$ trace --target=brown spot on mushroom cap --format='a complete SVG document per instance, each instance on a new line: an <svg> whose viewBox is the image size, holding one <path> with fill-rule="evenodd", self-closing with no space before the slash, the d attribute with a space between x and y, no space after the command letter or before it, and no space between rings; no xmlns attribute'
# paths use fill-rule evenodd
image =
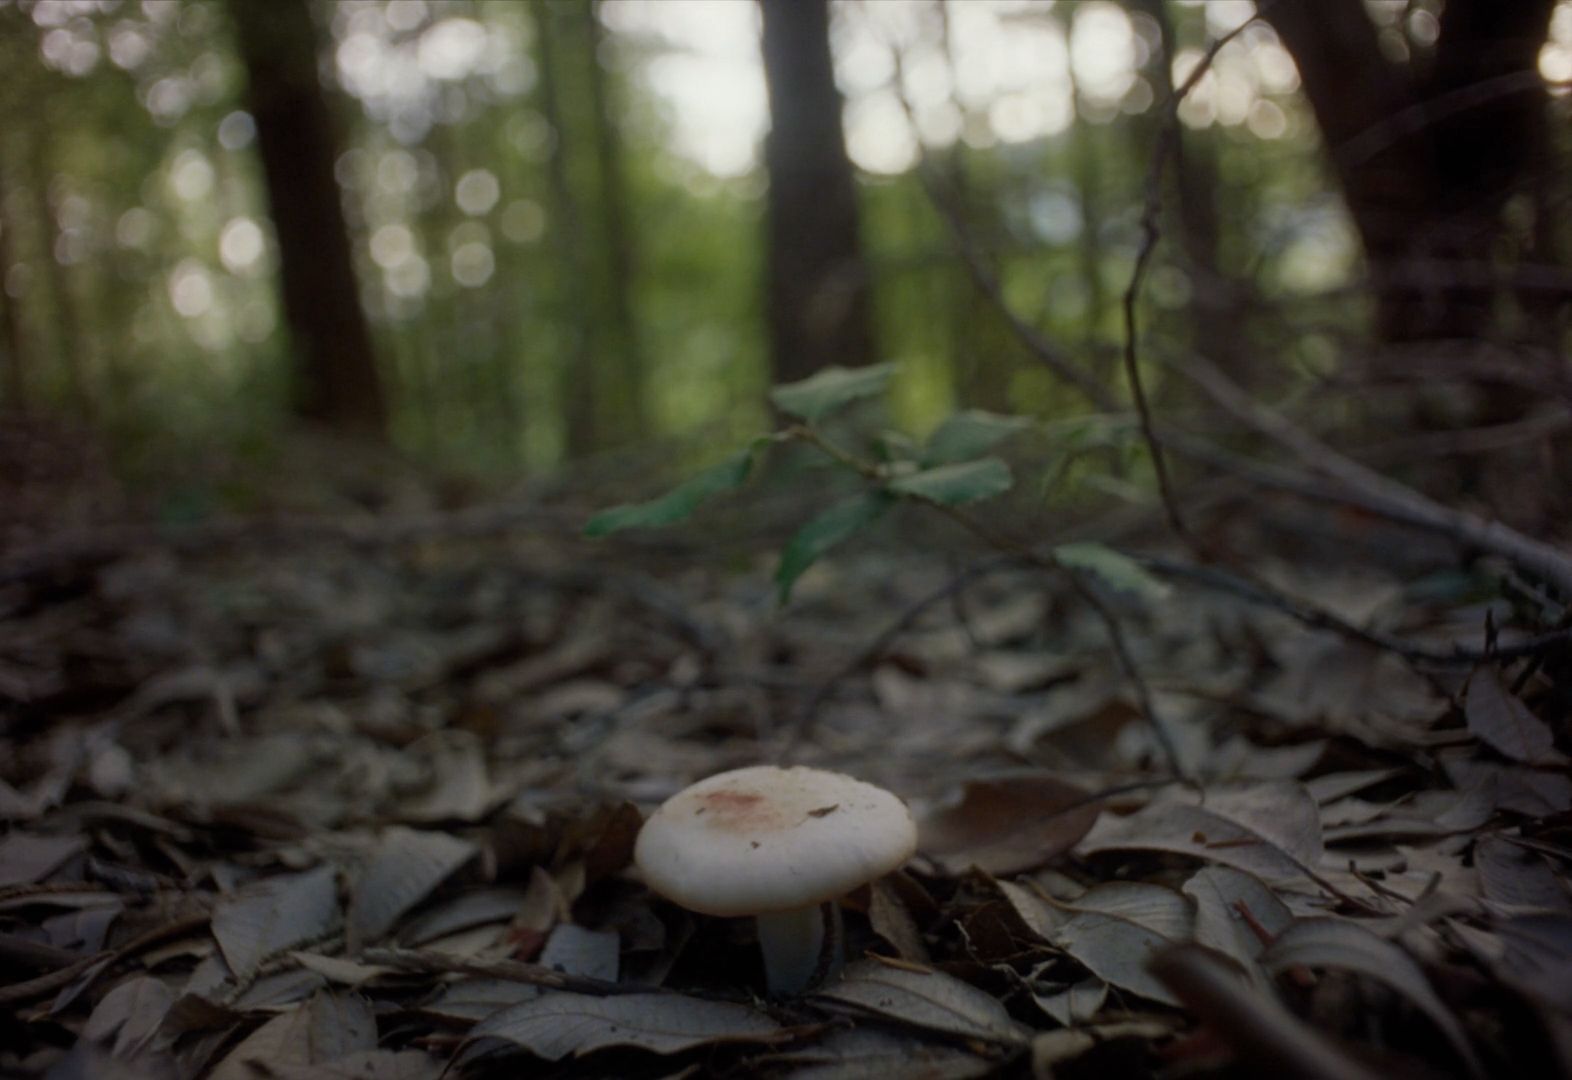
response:
<svg viewBox="0 0 1572 1080"><path fill-rule="evenodd" d="M710 828L742 831L774 828L779 824L779 808L774 806L763 796L755 792L731 789L722 789L706 793L700 797L701 806L695 812L695 816L708 812L711 816L708 823Z"/></svg>

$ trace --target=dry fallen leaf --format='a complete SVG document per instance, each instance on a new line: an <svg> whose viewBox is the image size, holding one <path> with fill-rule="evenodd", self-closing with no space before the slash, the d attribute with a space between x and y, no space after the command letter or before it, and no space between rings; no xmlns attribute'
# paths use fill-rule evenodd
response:
<svg viewBox="0 0 1572 1080"><path fill-rule="evenodd" d="M1305 789L1295 782L1275 781L1207 790L1202 802L1189 790L1168 792L1135 813L1121 818L1105 812L1077 847L1087 853L1122 850L1153 850L1185 855L1241 869L1274 883L1299 878L1319 865L1323 851L1318 807Z"/></svg>
<svg viewBox="0 0 1572 1080"><path fill-rule="evenodd" d="M919 848L954 874L973 867L993 875L1015 874L1045 864L1078 843L1097 818L1098 806L1085 790L1049 774L1020 774L970 780L964 784L958 801L923 816L919 823Z"/></svg>
<svg viewBox="0 0 1572 1080"><path fill-rule="evenodd" d="M1524 703L1503 685L1500 674L1492 667L1479 667L1466 684L1465 715L1469 731L1513 761L1531 765L1565 765L1568 759L1555 748L1551 729L1532 713Z"/></svg>
<svg viewBox="0 0 1572 1080"><path fill-rule="evenodd" d="M422 832L402 827L390 827L383 834L367 866L353 886L348 918L349 947L352 952L388 933L402 915L421 902L450 875L477 853L476 845L442 832Z"/></svg>
<svg viewBox="0 0 1572 1080"><path fill-rule="evenodd" d="M1262 965L1275 975L1292 966L1341 968L1378 980L1400 992L1435 1024L1472 1075L1483 1076L1483 1068L1460 1022L1435 992L1417 963L1399 947L1351 921L1331 918L1299 919L1278 937L1260 958Z"/></svg>
<svg viewBox="0 0 1572 1080"><path fill-rule="evenodd" d="M268 1021L235 1047L211 1073L211 1080L255 1080L258 1072L332 1062L352 1053L376 1049L377 1027L373 1009L365 999L352 995L320 994Z"/></svg>
<svg viewBox="0 0 1572 1080"><path fill-rule="evenodd" d="M790 1034L765 1013L740 1004L707 1000L676 994L643 993L598 997L554 990L486 1017L472 1028L465 1043L472 1051L485 1040L500 1040L547 1061L558 1061L613 1047L628 1047L665 1055L710 1045L745 1043L767 1044Z"/></svg>
<svg viewBox="0 0 1572 1080"><path fill-rule="evenodd" d="M850 965L840 979L824 987L814 997L818 1001L849 1007L860 1014L874 1016L915 1028L988 1043L1023 1045L1029 1030L1011 1018L1005 1009L995 998L962 981L937 971L913 970L870 960Z"/></svg>
<svg viewBox="0 0 1572 1080"><path fill-rule="evenodd" d="M249 885L214 905L212 931L233 974L248 979L265 959L325 935L340 919L335 868L326 865L299 874L275 876Z"/></svg>

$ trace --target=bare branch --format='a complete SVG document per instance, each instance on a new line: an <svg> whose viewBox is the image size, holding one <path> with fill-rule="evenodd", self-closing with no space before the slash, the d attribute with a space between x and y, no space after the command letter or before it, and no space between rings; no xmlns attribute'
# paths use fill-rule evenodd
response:
<svg viewBox="0 0 1572 1080"><path fill-rule="evenodd" d="M1143 436L1151 456L1160 496L1171 527L1192 549L1200 547L1183 520L1173 492L1165 461L1139 371L1137 308L1142 284L1161 235L1160 226L1162 175L1179 137L1178 107L1210 67L1220 50L1256 20L1258 14L1214 41L1184 83L1176 89L1164 106L1164 123L1149 163L1141 222L1142 240L1122 303L1125 335L1123 365L1137 411ZM1160 62L1168 63L1171 58L1163 57Z"/></svg>
<svg viewBox="0 0 1572 1080"><path fill-rule="evenodd" d="M1345 488L1352 503L1394 521L1450 536L1466 545L1504 557L1552 583L1568 596L1572 596L1572 556L1563 550L1519 533L1505 524L1447 506L1334 450L1275 410L1249 396L1212 363L1194 355L1175 368L1195 381L1217 404L1256 433L1289 451L1313 472L1332 479Z"/></svg>

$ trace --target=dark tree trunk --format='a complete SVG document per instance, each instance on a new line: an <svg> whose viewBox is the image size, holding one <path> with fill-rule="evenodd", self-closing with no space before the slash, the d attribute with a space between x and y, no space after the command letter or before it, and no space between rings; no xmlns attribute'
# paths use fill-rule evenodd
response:
<svg viewBox="0 0 1572 1080"><path fill-rule="evenodd" d="M279 248L283 306L296 360L296 397L298 412L337 430L381 438L386 430L386 411L369 327L361 307L348 232L334 172L336 144L327 101L317 75L317 37L307 0L230 0L229 6L249 81L248 103L256 121L258 146Z"/></svg>
<svg viewBox="0 0 1572 1080"><path fill-rule="evenodd" d="M32 285L30 304L43 306L43 293L47 293L54 351L65 373L66 391L72 405L82 417L93 419L98 415L97 388L90 374L90 350L87 325L81 318L69 272L56 255L62 238L59 220L48 196L49 184L54 173L51 134L54 130L48 102L40 106L41 115L31 127L27 158L30 171L27 184L32 199L41 250L37 250L35 264L42 267L43 291Z"/></svg>
<svg viewBox="0 0 1572 1080"><path fill-rule="evenodd" d="M869 280L860 245L856 188L843 134L841 95L835 83L830 49L828 0L760 0L763 16L763 57L772 124L765 142L765 162L769 178L767 209L767 309L773 376L778 383L798 380L829 364L852 366L871 362L876 355L871 325Z"/></svg>
<svg viewBox="0 0 1572 1080"><path fill-rule="evenodd" d="M10 202L11 190L6 183L4 173L0 169L0 364L3 368L3 378L0 382L0 408L10 413L25 414L30 407L27 345L17 302L6 292L6 282L15 257L11 244L14 233L14 212Z"/></svg>
<svg viewBox="0 0 1572 1080"><path fill-rule="evenodd" d="M551 131L547 168L551 218L549 236L564 272L581 285L591 277L582 221L567 162L568 130L564 96L559 85L558 13L546 0L535 0L534 9L539 66L539 89L542 112ZM565 364L559 361L559 405L562 413L564 449L568 457L579 457L594 451L600 442L599 405L596 389L596 323L591 299L580 292L576 297L564 291L561 304L569 338Z"/></svg>
<svg viewBox="0 0 1572 1080"><path fill-rule="evenodd" d="M1429 65L1387 61L1362 0L1288 0L1262 9L1295 60L1379 290L1378 333L1389 343L1474 336L1494 328L1501 293L1491 266L1507 233L1503 209L1513 191L1529 189L1536 172L1548 167L1548 97L1535 65L1556 0L1449 0L1443 12L1439 38Z"/></svg>
<svg viewBox="0 0 1572 1080"><path fill-rule="evenodd" d="M601 61L605 35L599 19L599 3L584 12L587 28L588 77L594 114L595 149L599 177L602 245L613 354L609 359L616 382L615 400L619 403L615 442L628 443L642 439L647 432L646 406L644 390L645 367L643 342L634 302L638 251L623 160L621 136L613 110L606 71Z"/></svg>

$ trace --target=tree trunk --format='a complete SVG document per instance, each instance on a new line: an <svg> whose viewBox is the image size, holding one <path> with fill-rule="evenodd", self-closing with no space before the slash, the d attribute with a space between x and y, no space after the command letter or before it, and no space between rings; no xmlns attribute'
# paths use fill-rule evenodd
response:
<svg viewBox="0 0 1572 1080"><path fill-rule="evenodd" d="M0 168L0 336L0 365L3 369L0 409L13 414L27 414L30 405L27 345L17 302L7 291L7 281L15 259L12 243L15 215L10 200L13 195ZM5 163L0 153L0 167Z"/></svg>
<svg viewBox="0 0 1572 1080"><path fill-rule="evenodd" d="M648 430L644 389L645 363L642 337L634 304L638 247L628 206L628 191L623 160L621 138L612 107L605 68L600 61L605 35L598 17L599 3L584 11L588 31L586 56L594 119L595 148L600 184L600 209L605 283L611 323L612 355L607 358L617 383L611 396L617 404L616 443L629 443L641 440Z"/></svg>
<svg viewBox="0 0 1572 1080"><path fill-rule="evenodd" d="M763 16L763 59L772 123L764 148L768 175L766 304L774 381L787 382L800 379L829 364L862 365L876 358L871 324L869 279L859 239L857 194L842 127L842 97L836 85L830 49L828 0L760 0Z"/></svg>
<svg viewBox="0 0 1572 1080"><path fill-rule="evenodd" d="M1548 97L1536 65L1556 0L1448 0L1429 71L1386 60L1362 0L1286 0L1262 10L1293 57L1363 244L1378 294L1377 332L1388 343L1476 336L1495 327L1500 293L1492 264L1507 233L1503 210L1510 195L1548 164Z"/></svg>
<svg viewBox="0 0 1572 1080"><path fill-rule="evenodd" d="M541 109L551 133L547 163L547 178L550 201L550 239L563 273L578 284L577 294L559 288L559 316L563 319L569 341L564 359L559 361L558 399L563 427L563 449L568 457L580 457L597 449L600 439L596 385L596 322L591 298L582 291L590 275L581 217L568 169L567 150L570 140L564 100L559 86L558 29L556 10L545 0L535 0L534 9L539 65L539 85Z"/></svg>
<svg viewBox="0 0 1572 1080"><path fill-rule="evenodd" d="M381 438L386 431L386 412L370 330L360 303L349 238L334 169L337 148L326 98L317 76L317 37L307 0L230 0L229 8L249 82L248 102L256 122L258 147L279 248L283 309L296 359L296 400L298 413L340 431Z"/></svg>
<svg viewBox="0 0 1572 1080"><path fill-rule="evenodd" d="M30 284L30 306L44 307L43 294L47 293L54 352L64 372L67 398L80 417L90 420L98 417L98 389L91 375L87 325L81 318L67 267L63 266L58 256L62 235L58 217L49 197L49 185L54 172L51 136L54 131L49 102L40 104L41 116L30 127L26 158L30 172L27 182L38 230L34 264L42 269L43 290L35 282Z"/></svg>

